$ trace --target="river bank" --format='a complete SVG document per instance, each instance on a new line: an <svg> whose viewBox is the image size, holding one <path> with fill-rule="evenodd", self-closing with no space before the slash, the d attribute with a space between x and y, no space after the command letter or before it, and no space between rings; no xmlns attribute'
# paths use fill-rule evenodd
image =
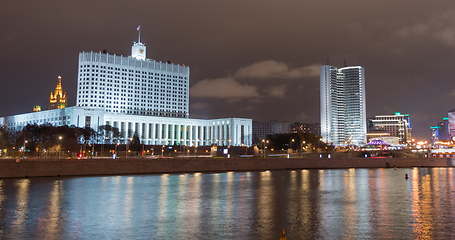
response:
<svg viewBox="0 0 455 240"><path fill-rule="evenodd" d="M443 158L445 159L385 158L323 159L317 158L312 159L292 158L198 158L149 159L93 159L71 160L52 160L38 159L22 160L18 162L14 159L4 159L0 160L0 178L46 177L65 176L115 175L146 174L198 172L252 171L277 170L302 169L328 169L351 168L381 168L396 167L400 168L421 167L451 167L455 166L455 160Z"/></svg>

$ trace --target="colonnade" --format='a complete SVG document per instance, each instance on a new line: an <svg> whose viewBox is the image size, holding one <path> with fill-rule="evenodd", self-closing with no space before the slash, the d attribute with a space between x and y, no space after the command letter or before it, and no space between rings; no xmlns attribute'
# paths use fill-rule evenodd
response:
<svg viewBox="0 0 455 240"><path fill-rule="evenodd" d="M205 124L185 124L163 123L158 123L126 121L106 121L104 125L109 125L119 130L120 134L120 138L123 143L131 139L136 133L142 143L150 145L171 145L198 146L207 146L211 145L228 146L240 146L244 145L251 146L251 125L247 124L236 124L231 121L218 121L200 120L205 122Z"/></svg>

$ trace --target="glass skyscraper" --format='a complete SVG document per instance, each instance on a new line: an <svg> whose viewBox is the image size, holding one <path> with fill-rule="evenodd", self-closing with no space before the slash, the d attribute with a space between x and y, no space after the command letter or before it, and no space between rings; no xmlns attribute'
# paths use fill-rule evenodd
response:
<svg viewBox="0 0 455 240"><path fill-rule="evenodd" d="M359 66L351 66L340 68L323 64L320 71L321 125L321 132L322 140L327 143L331 143L336 146L357 145L362 145L366 143L366 114L365 91L365 72L363 67Z"/></svg>

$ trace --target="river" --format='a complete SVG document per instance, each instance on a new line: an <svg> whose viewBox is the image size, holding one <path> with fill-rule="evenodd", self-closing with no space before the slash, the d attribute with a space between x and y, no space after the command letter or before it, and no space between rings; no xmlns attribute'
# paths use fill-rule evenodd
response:
<svg viewBox="0 0 455 240"><path fill-rule="evenodd" d="M414 168L410 169L353 169L210 173L81 177L55 178L0 179L0 239L6 239L279 239L280 233L284 228L289 239L455 239L455 177L453 168ZM410 177L405 179L405 173Z"/></svg>

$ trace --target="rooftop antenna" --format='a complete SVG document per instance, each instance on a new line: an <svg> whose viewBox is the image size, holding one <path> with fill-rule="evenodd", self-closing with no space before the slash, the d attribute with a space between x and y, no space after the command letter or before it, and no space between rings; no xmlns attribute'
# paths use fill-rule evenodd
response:
<svg viewBox="0 0 455 240"><path fill-rule="evenodd" d="M137 26L138 36L138 43L141 43L141 25L139 25Z"/></svg>

